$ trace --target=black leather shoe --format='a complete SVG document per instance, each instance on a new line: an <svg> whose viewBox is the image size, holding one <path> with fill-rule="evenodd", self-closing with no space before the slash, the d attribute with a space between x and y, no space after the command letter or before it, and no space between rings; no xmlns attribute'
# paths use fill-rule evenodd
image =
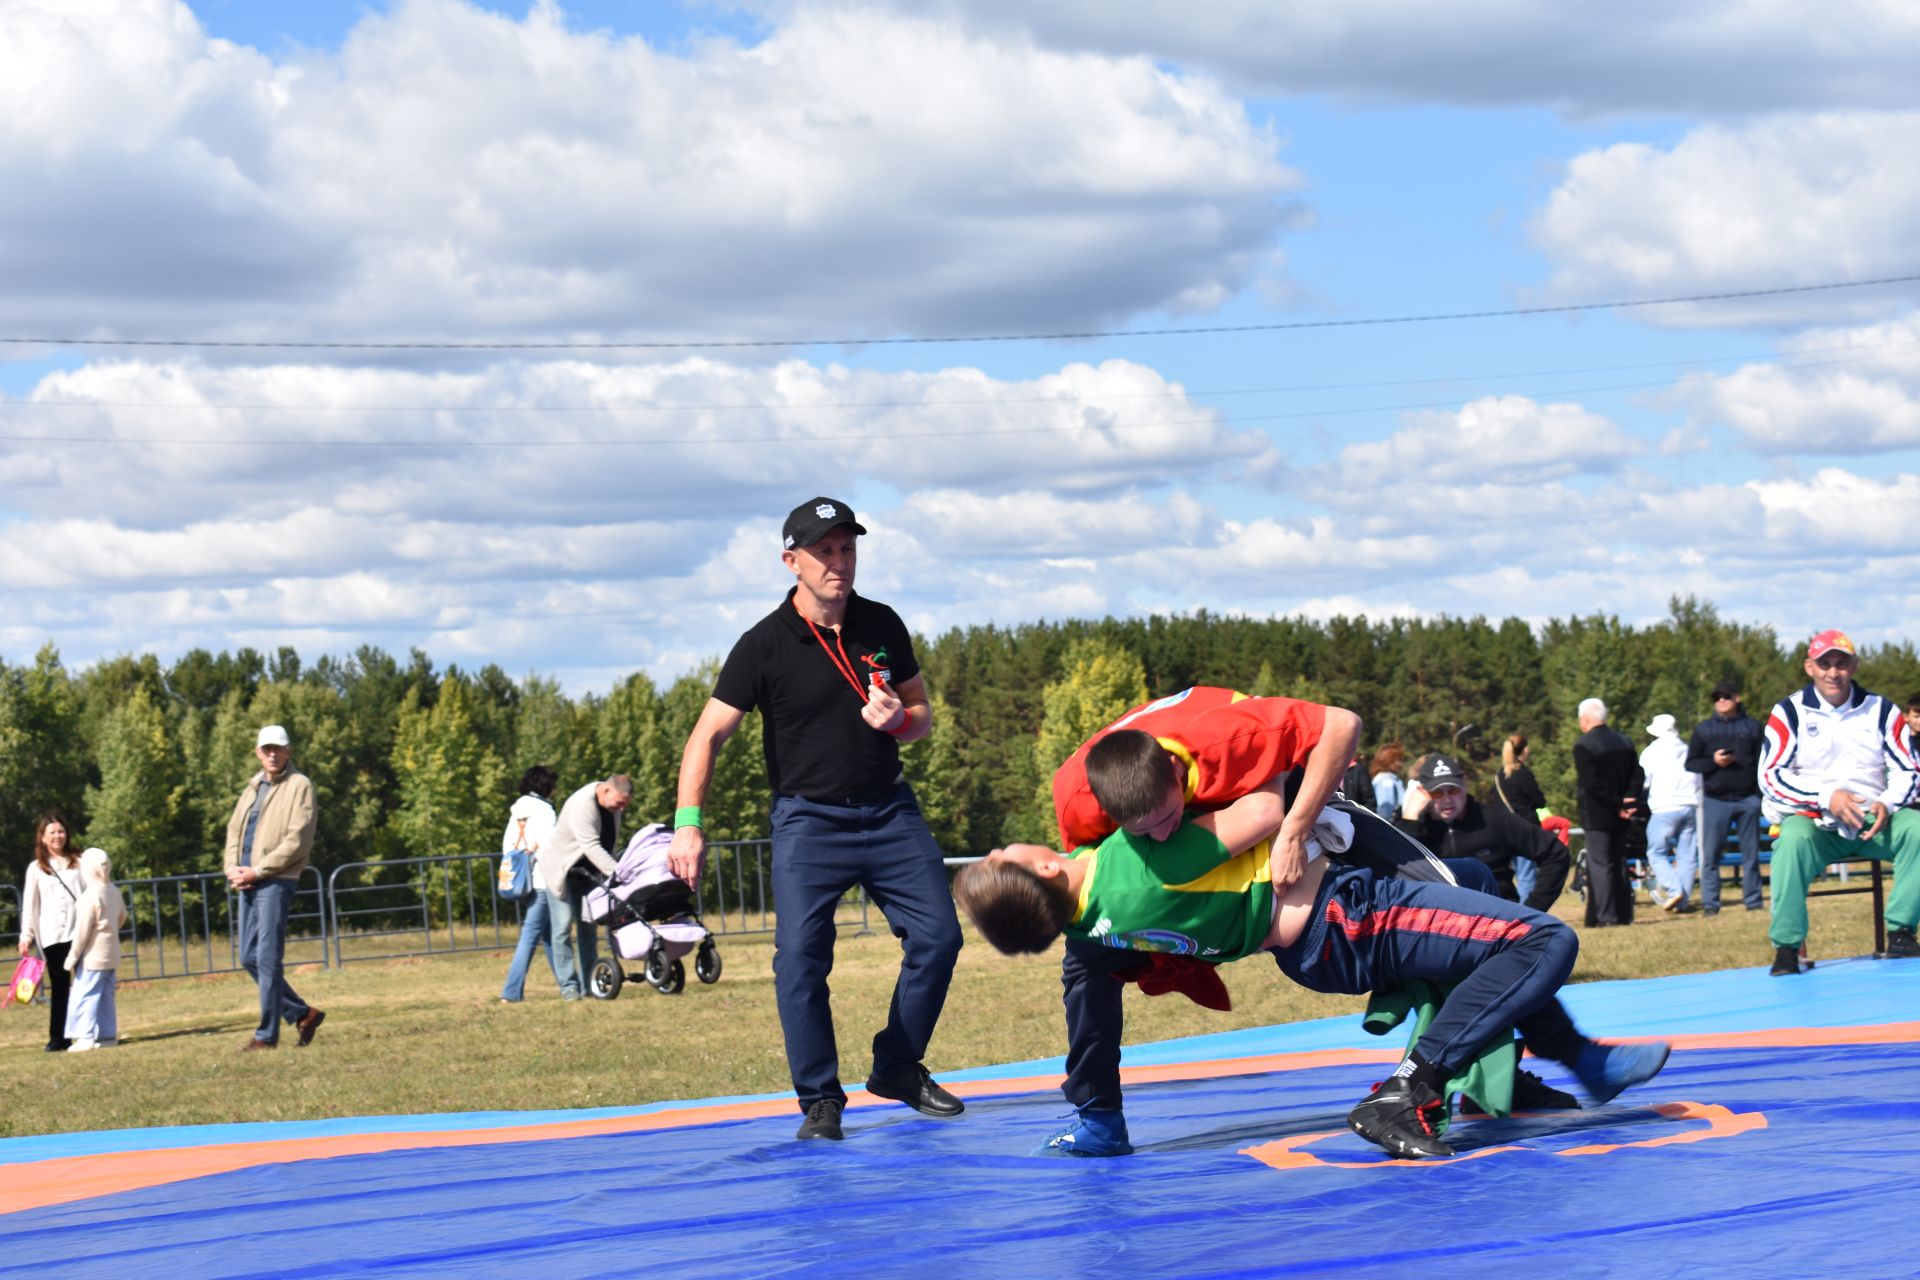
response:
<svg viewBox="0 0 1920 1280"><path fill-rule="evenodd" d="M1888 934L1885 956L1889 958L1913 958L1920 957L1920 940L1916 939L1915 929L1895 929Z"/></svg>
<svg viewBox="0 0 1920 1280"><path fill-rule="evenodd" d="M1537 1075L1524 1069L1515 1069L1511 1100L1513 1112L1535 1112L1580 1109L1577 1099L1570 1095L1549 1085ZM1463 1119L1484 1117L1490 1114L1475 1101L1463 1094L1458 1111Z"/></svg>
<svg viewBox="0 0 1920 1280"><path fill-rule="evenodd" d="M956 1116L965 1111L962 1101L938 1085L923 1065L914 1064L908 1067L873 1073L866 1082L866 1089L874 1096L902 1102L923 1114L944 1118Z"/></svg>
<svg viewBox="0 0 1920 1280"><path fill-rule="evenodd" d="M1444 1116L1445 1100L1423 1085L1417 1087L1404 1077L1393 1077L1379 1085L1349 1113L1348 1124L1357 1135L1382 1147L1395 1157L1410 1159L1453 1156L1454 1150L1436 1136L1429 1118Z"/></svg>
<svg viewBox="0 0 1920 1280"><path fill-rule="evenodd" d="M1794 945L1777 946L1776 953L1770 972L1770 976L1787 976L1801 973L1798 946Z"/></svg>
<svg viewBox="0 0 1920 1280"><path fill-rule="evenodd" d="M836 1099L824 1098L817 1101L808 1108L802 1124L796 1133L796 1138L800 1140L818 1139L839 1141L843 1139L841 1116L844 1104Z"/></svg>

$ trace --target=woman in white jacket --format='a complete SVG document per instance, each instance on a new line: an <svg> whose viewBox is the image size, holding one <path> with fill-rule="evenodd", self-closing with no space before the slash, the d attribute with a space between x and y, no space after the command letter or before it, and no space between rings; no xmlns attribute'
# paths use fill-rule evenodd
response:
<svg viewBox="0 0 1920 1280"><path fill-rule="evenodd" d="M65 964L72 975L72 999L65 1029L73 1053L117 1044L116 978L121 956L118 934L128 917L123 897L111 879L110 857L100 848L88 848L80 857L80 872L85 888L76 906L74 936Z"/></svg>
<svg viewBox="0 0 1920 1280"><path fill-rule="evenodd" d="M546 765L532 766L521 780L522 795L512 805L502 842L502 861L515 850L525 851L530 869L534 856L555 827L556 814L549 800L557 782L557 773ZM528 874L528 894L521 898L522 928L500 997L504 1003L519 1003L524 997L524 986L535 945L544 947L550 968L564 993L568 981L561 975L548 934L548 907L546 894L542 892L536 875Z"/></svg>
<svg viewBox="0 0 1920 1280"><path fill-rule="evenodd" d="M22 891L22 930L19 942L20 955L27 956L37 944L45 965L51 1007L48 1052L64 1051L70 1045L65 1031L69 1008L71 981L67 960L73 937L76 907L84 889L80 874L80 857L69 848L70 833L62 815L50 812L39 819L36 829L34 860L27 868Z"/></svg>

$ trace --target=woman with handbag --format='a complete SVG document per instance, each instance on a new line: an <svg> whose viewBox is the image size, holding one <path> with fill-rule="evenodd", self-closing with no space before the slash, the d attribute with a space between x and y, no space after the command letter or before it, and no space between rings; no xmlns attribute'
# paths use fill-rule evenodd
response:
<svg viewBox="0 0 1920 1280"><path fill-rule="evenodd" d="M526 772L521 782L522 795L512 805L503 838L499 886L500 896L520 902L522 914L521 931L500 998L503 1003L519 1003L524 997L524 985L535 947L544 947L550 968L563 991L568 986L559 969L548 933L548 900L533 871L535 854L552 831L557 818L549 799L557 782L557 773L546 765L535 765Z"/></svg>
<svg viewBox="0 0 1920 1280"><path fill-rule="evenodd" d="M41 816L36 828L34 861L28 866L22 889L22 929L19 946L21 956L27 956L37 944L44 964L50 1004L50 1028L47 1052L61 1052L71 1047L66 1032L72 981L66 962L74 934L77 904L84 890L80 874L78 854L70 849L70 833L63 817L56 812Z"/></svg>

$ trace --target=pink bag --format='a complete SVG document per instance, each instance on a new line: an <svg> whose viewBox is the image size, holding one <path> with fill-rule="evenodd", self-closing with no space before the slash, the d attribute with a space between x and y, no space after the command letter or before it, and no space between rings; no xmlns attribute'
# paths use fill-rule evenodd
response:
<svg viewBox="0 0 1920 1280"><path fill-rule="evenodd" d="M0 998L0 1010L17 999L23 1005L30 1005L34 999L45 971L44 961L38 955L27 955L20 960L4 993Z"/></svg>

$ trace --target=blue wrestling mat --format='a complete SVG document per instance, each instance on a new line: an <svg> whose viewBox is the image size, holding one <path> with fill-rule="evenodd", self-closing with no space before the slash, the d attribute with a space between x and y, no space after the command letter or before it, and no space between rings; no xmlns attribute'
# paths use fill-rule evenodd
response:
<svg viewBox="0 0 1920 1280"><path fill-rule="evenodd" d="M1602 1109L1454 1125L1451 1162L1397 1162L1347 1132L1343 1117L1394 1054L1346 1018L1130 1048L1127 1114L1138 1154L1119 1160L1042 1159L1025 1155L1064 1115L1056 1060L944 1075L969 1100L966 1116L942 1123L856 1093L842 1144L792 1142L798 1115L787 1097L620 1111L408 1118L73 1135L0 1141L0 1175L15 1197L0 1218L0 1277L287 1277L356 1275L737 1277L851 1275L959 1280L963 1277L1417 1275L1430 1266L1532 1276L1920 1274L1920 1170L1920 962L1831 961L1799 979L1769 979L1762 969L1573 987L1564 994L1582 1026L1605 1036L1673 1035L1679 1047L1664 1074ZM1572 1087L1554 1064L1529 1063L1551 1082Z"/></svg>

